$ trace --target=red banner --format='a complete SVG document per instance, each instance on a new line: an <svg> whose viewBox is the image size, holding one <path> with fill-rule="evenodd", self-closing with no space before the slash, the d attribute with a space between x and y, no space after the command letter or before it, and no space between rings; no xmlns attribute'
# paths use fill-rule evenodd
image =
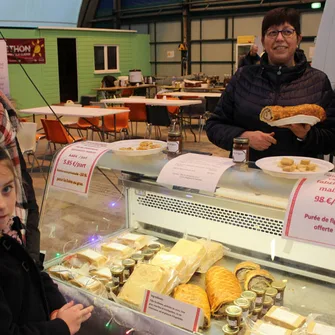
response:
<svg viewBox="0 0 335 335"><path fill-rule="evenodd" d="M44 38L39 39L6 39L7 45L7 49L8 63L11 64L19 63L26 64L46 64L45 51L45 45Z"/></svg>

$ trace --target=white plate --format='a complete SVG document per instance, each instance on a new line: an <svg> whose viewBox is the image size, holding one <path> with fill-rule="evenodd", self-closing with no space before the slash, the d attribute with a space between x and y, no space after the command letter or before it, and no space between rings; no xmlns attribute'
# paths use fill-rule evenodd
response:
<svg viewBox="0 0 335 335"><path fill-rule="evenodd" d="M321 121L320 120L320 119L314 116L301 115L297 115L292 117L284 118L279 120L266 122L267 123L271 126L283 126L293 124L308 124L312 126Z"/></svg>
<svg viewBox="0 0 335 335"><path fill-rule="evenodd" d="M109 145L109 147L115 154L125 156L143 156L156 154L162 151L167 147L167 143L162 141L157 140L145 139L137 139L135 140L126 140L115 142ZM144 150L136 150L137 147L139 147L140 143L145 141L149 141L153 143L154 144L159 144L160 146L159 148ZM120 150L120 148L124 148L125 147L131 147L135 150Z"/></svg>
<svg viewBox="0 0 335 335"><path fill-rule="evenodd" d="M333 169L335 167L332 163L322 160L314 158L303 157L295 156L276 156L274 157L268 157L257 160L255 164L266 173L273 176L278 177L290 179L296 179L313 177L322 175L327 172ZM309 159L312 163L317 165L316 171L296 172L288 172L282 171L282 168L278 166L279 163L284 157L293 159L297 164L302 159Z"/></svg>

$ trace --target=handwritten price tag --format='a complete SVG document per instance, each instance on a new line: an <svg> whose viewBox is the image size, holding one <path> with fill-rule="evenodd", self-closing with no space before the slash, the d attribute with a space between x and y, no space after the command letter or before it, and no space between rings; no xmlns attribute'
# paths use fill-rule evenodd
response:
<svg viewBox="0 0 335 335"><path fill-rule="evenodd" d="M286 214L283 230L283 237L311 243L327 247L331 247L335 248L335 173L329 173L325 174L322 178L309 180L305 179L299 180L295 186L291 194L287 213Z"/></svg>
<svg viewBox="0 0 335 335"><path fill-rule="evenodd" d="M51 184L52 186L83 195L87 195L94 168L99 159L109 148L107 143L88 141L85 142L80 142L67 146L63 149L60 152L56 158L51 175Z"/></svg>

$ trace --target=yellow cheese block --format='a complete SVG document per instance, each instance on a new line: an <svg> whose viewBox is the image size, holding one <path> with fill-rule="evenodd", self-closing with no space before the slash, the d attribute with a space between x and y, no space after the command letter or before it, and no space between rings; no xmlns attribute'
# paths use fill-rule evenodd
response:
<svg viewBox="0 0 335 335"><path fill-rule="evenodd" d="M93 293L99 294L97 293L101 292L104 288L103 285L97 280L91 278L87 276L80 275L71 280L70 282L74 285L81 288L85 289Z"/></svg>
<svg viewBox="0 0 335 335"><path fill-rule="evenodd" d="M118 241L123 244L127 245L130 247L137 249L141 249L148 244L148 237L144 235L135 234L131 233L127 233L123 235L118 237Z"/></svg>
<svg viewBox="0 0 335 335"><path fill-rule="evenodd" d="M202 239L200 239L195 242L205 247L206 253L200 264L199 269L198 267L197 272L202 273L206 273L211 266L223 257L224 253L224 246L220 243L208 240Z"/></svg>
<svg viewBox="0 0 335 335"><path fill-rule="evenodd" d="M158 293L163 293L166 286L168 282L168 276L165 270L161 267L150 264L141 263L137 265L134 270L134 271L126 282L118 295L118 299L135 308L140 309L144 298L145 290L149 290Z"/></svg>
<svg viewBox="0 0 335 335"><path fill-rule="evenodd" d="M106 263L107 259L106 257L101 254L97 252L92 249L86 249L76 253L76 257L82 261L85 262L87 262L96 267L101 267Z"/></svg>
<svg viewBox="0 0 335 335"><path fill-rule="evenodd" d="M109 255L110 256L115 257L126 258L132 254L134 250L128 246L123 244L114 242L109 242L111 243L106 243L101 245L101 251L104 253Z"/></svg>
<svg viewBox="0 0 335 335"><path fill-rule="evenodd" d="M306 318L296 313L291 312L281 307L275 306L273 306L266 314L264 317L264 320L272 323L279 326L284 327L288 329L294 330L300 327L305 323L306 319Z"/></svg>
<svg viewBox="0 0 335 335"><path fill-rule="evenodd" d="M247 332L247 334L254 335L258 334L275 335L291 335L292 331L282 327L277 326L272 324L266 323L264 321L258 320L251 331Z"/></svg>
<svg viewBox="0 0 335 335"><path fill-rule="evenodd" d="M335 328L330 326L325 325L312 321L314 322L310 322L307 327L307 335L334 335L335 333Z"/></svg>

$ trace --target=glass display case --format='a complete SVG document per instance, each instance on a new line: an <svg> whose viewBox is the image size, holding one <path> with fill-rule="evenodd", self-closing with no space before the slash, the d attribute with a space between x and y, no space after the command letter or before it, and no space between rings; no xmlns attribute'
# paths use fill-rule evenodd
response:
<svg viewBox="0 0 335 335"><path fill-rule="evenodd" d="M258 263L278 280L285 280L287 284L285 295L284 306L301 315L320 314L320 320L335 327L335 303L331 298L335 292L335 250L285 239L281 237L284 218L289 197L296 181L269 176L258 169L250 168L246 171L240 171L232 167L222 175L215 193L211 194L192 193L188 190L178 189L161 185L156 182L157 176L169 159L164 153L140 157L126 157L107 152L99 160L94 170L88 196L82 196L51 187L49 178L44 197L40 223L41 237L41 249L46 251L45 264L46 271L55 265L62 264L68 255L88 247L94 249L103 242L125 231L129 231L152 236L168 247L172 245L179 239L185 236L215 240L228 248L225 255L219 264L232 271L239 262L249 260ZM91 319L83 325L82 334L90 334L94 331L98 334L124 334L132 328L135 334L183 334L187 331L148 316L108 299L106 295L97 295L82 288L75 287L68 281L54 278L65 296L86 304L95 304L95 310ZM203 332L207 334L222 334L223 320L213 320L211 327ZM196 273L190 281L204 287L205 276Z"/></svg>

